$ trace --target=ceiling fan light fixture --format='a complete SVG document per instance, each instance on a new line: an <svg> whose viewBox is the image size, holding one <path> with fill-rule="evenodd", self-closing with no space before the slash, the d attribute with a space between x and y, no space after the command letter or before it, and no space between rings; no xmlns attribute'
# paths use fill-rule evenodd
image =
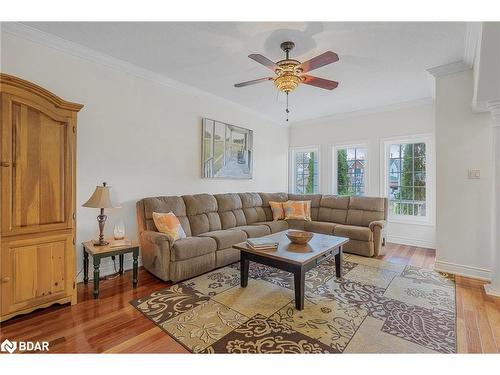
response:
<svg viewBox="0 0 500 375"><path fill-rule="evenodd" d="M295 44L290 41L281 43L280 47L285 53L285 59L279 61L275 63L264 56L257 54L251 54L248 57L270 69L276 74L276 77L267 77L239 83L233 85L236 87L243 87L266 81L272 80L279 91L286 93L287 99L286 112L287 116L286 121L288 121L289 108L288 107L288 94L297 88L301 83L329 90L333 90L338 86L338 82L312 76L305 74L310 71L335 62L339 60L338 55L332 51L328 51L305 62L301 63L300 61L290 58L290 51L294 48Z"/></svg>
<svg viewBox="0 0 500 375"><path fill-rule="evenodd" d="M286 59L278 62L276 64L279 68L274 72L279 76L274 79L275 86L281 91L287 93L292 91L303 81L299 74L303 71L299 68L300 62L292 59Z"/></svg>
<svg viewBox="0 0 500 375"><path fill-rule="evenodd" d="M302 80L299 76L292 73L285 73L273 79L276 86L279 90L283 92L288 93L294 90L299 84Z"/></svg>

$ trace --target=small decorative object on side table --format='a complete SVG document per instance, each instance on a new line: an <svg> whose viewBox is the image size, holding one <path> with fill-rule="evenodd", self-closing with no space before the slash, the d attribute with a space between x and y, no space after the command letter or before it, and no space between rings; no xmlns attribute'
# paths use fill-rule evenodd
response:
<svg viewBox="0 0 500 375"><path fill-rule="evenodd" d="M117 241L110 240L108 245L97 245L92 241L83 242L84 278L84 283L88 284L89 257L87 256L91 255L93 259L94 275L94 287L93 294L94 298L98 298L99 294L99 276L101 259L107 257L113 257L119 255L120 266L119 273L123 274L124 253L133 253L133 287L135 288L138 283L138 268L139 244L135 241L130 241L125 239Z"/></svg>
<svg viewBox="0 0 500 375"><path fill-rule="evenodd" d="M123 240L125 237L125 226L122 219L117 224L115 224L113 232L115 241L116 240Z"/></svg>

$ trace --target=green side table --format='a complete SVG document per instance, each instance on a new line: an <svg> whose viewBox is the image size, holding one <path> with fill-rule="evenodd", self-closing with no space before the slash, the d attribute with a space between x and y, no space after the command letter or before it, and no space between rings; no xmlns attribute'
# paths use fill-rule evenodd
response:
<svg viewBox="0 0 500 375"><path fill-rule="evenodd" d="M94 276L93 280L94 284L93 295L96 300L99 295L99 276L101 259L107 257L119 256L119 273L123 274L124 253L133 253L133 276L132 280L134 289L136 288L138 283L138 257L140 248L138 242L132 241L128 244L120 246L112 246L114 242L122 242L118 241L109 240L109 245L103 246L95 246L92 241L83 242L83 252L84 274L84 284L88 284L89 259L89 255L93 257Z"/></svg>

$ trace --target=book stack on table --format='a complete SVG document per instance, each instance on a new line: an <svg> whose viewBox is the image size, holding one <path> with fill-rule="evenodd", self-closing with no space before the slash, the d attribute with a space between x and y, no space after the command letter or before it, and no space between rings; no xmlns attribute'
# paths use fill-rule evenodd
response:
<svg viewBox="0 0 500 375"><path fill-rule="evenodd" d="M266 238L256 238L252 239L248 239L246 242L248 246L254 250L274 250L278 248L278 242L274 240Z"/></svg>

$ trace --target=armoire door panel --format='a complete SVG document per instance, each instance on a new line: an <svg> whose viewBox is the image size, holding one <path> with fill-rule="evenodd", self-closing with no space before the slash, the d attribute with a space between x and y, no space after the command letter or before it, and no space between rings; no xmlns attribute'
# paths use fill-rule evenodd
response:
<svg viewBox="0 0 500 375"><path fill-rule="evenodd" d="M51 243L49 244L42 244L37 247L36 268L45 271L39 272L35 272L36 278L36 291L33 297L39 297L51 294L52 285L51 280L53 275L52 268L52 249L59 243Z"/></svg>
<svg viewBox="0 0 500 375"><path fill-rule="evenodd" d="M13 102L13 157L13 199L14 201L12 206L13 226L19 228L39 224L39 200L40 196L38 179L39 180L38 162L40 157L40 149L38 143L40 136L40 127L38 121L38 116L28 116L28 108Z"/></svg>
<svg viewBox="0 0 500 375"><path fill-rule="evenodd" d="M2 283L2 292L8 297L5 302L11 311L40 304L49 299L59 295L63 296L70 293L74 262L72 238L70 234L39 238L37 237L29 239L8 241L2 245L2 262L9 262L2 267L2 278L9 280Z"/></svg>
<svg viewBox="0 0 500 375"><path fill-rule="evenodd" d="M12 304L21 303L29 300L36 296L36 277L37 255L37 246L26 246L19 248L9 249L11 256L11 266L13 270L11 281L13 284L13 295Z"/></svg>
<svg viewBox="0 0 500 375"><path fill-rule="evenodd" d="M0 157L1 167L0 165L1 187L1 204L0 208L1 212L1 218L2 234L5 234L8 230L10 226L12 207L11 209L12 187L12 149L12 120L13 116L12 111L12 107L9 94L1 93L1 118Z"/></svg>
<svg viewBox="0 0 500 375"><path fill-rule="evenodd" d="M41 113L40 118L40 148L45 151L40 154L40 196L44 198L40 200L40 224L61 223L66 220L65 209L66 190L65 181L65 168L69 161L67 160L66 139L68 126L52 120Z"/></svg>
<svg viewBox="0 0 500 375"><path fill-rule="evenodd" d="M67 246L68 240L65 244L60 242L52 248L51 268L52 272L51 285L50 284L51 292L54 293L64 291L68 284L69 277L67 281L67 278L65 274L66 268L68 263L73 264L73 262L68 260L66 256L66 250L72 250L71 243L68 249Z"/></svg>
<svg viewBox="0 0 500 375"><path fill-rule="evenodd" d="M5 202L10 208L9 222L2 225L4 235L30 233L68 228L72 226L71 211L73 175L71 148L72 138L69 133L72 130L68 120L64 122L47 115L36 108L30 107L26 104L18 102L14 99L10 101L12 126L11 138L12 148L12 175L11 191Z"/></svg>

